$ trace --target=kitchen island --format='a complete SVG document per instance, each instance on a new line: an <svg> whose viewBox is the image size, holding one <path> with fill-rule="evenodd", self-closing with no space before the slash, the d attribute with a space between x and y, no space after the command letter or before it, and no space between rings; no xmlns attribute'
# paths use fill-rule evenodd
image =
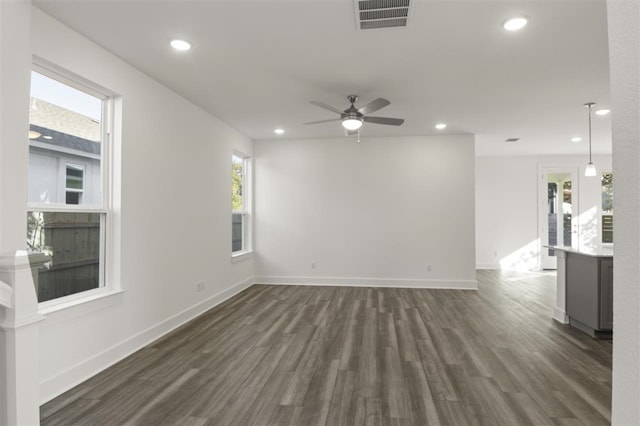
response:
<svg viewBox="0 0 640 426"><path fill-rule="evenodd" d="M554 247L548 247L556 251L557 259L557 291L556 306L554 312L554 319L562 323L568 324L594 337L610 337L613 329L613 250L608 248L594 249L576 249L569 247Z"/></svg>

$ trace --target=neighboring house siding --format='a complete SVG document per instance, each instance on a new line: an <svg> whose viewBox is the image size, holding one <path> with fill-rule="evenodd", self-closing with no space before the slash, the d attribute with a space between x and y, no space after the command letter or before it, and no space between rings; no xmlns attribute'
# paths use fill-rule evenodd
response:
<svg viewBox="0 0 640 426"><path fill-rule="evenodd" d="M65 203L65 188L66 168L67 164L84 167L84 183L82 204L91 205L100 204L100 162L96 159L75 155L30 146L29 167L29 201L37 203Z"/></svg>

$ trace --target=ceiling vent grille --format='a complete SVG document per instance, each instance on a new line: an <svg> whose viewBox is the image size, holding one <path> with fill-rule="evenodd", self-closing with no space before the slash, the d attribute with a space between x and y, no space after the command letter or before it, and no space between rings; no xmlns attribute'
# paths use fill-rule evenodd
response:
<svg viewBox="0 0 640 426"><path fill-rule="evenodd" d="M356 22L358 29L362 30L401 27L406 27L409 21L411 0L354 0L357 18Z"/></svg>

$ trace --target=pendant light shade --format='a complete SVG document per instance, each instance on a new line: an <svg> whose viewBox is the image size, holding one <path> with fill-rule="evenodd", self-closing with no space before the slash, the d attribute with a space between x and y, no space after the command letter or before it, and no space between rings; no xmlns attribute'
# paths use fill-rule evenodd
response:
<svg viewBox="0 0 640 426"><path fill-rule="evenodd" d="M592 137L591 120L591 116L592 108L596 103L590 102L583 105L588 108L588 128L589 134L588 132L589 138L589 161L585 169L585 177L593 177L597 175L597 172L595 166L592 161Z"/></svg>

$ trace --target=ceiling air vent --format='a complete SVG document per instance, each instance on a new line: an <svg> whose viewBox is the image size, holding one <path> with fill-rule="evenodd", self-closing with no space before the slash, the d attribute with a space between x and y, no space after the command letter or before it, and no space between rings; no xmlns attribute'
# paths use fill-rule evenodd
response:
<svg viewBox="0 0 640 426"><path fill-rule="evenodd" d="M357 20L356 21L358 28L362 30L399 27L406 27L408 23L411 0L354 0L356 9Z"/></svg>

